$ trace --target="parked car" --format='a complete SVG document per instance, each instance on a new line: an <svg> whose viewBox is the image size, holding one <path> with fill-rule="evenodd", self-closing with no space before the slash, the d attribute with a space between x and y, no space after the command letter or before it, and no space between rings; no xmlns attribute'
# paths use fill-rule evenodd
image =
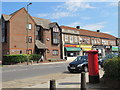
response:
<svg viewBox="0 0 120 90"><path fill-rule="evenodd" d="M118 57L118 53L113 53L115 54L109 54L104 57L101 59L100 60L100 64L102 68L104 64L104 61L108 60L115 57Z"/></svg>
<svg viewBox="0 0 120 90"><path fill-rule="evenodd" d="M83 72L88 72L88 56L78 56L75 60L71 62L67 68L68 68L69 72L73 73L74 72L80 72L85 71ZM100 68L100 65L99 66Z"/></svg>

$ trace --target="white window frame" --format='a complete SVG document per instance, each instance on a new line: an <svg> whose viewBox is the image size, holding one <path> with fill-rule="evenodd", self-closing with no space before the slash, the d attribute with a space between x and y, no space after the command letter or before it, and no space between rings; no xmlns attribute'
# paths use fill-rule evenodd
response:
<svg viewBox="0 0 120 90"><path fill-rule="evenodd" d="M75 43L76 42L78 42L77 36L74 36Z"/></svg>
<svg viewBox="0 0 120 90"><path fill-rule="evenodd" d="M70 43L73 43L73 36L70 36Z"/></svg>
<svg viewBox="0 0 120 90"><path fill-rule="evenodd" d="M65 41L68 41L68 35L65 35Z"/></svg>
<svg viewBox="0 0 120 90"><path fill-rule="evenodd" d="M28 30L31 30L32 28L32 24L30 22L28 25Z"/></svg>

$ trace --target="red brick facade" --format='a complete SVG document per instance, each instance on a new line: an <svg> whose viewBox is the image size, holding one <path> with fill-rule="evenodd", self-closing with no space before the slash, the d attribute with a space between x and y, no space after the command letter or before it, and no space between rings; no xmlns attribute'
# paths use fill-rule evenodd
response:
<svg viewBox="0 0 120 90"><path fill-rule="evenodd" d="M34 19L34 18L29 15L28 14L26 10L24 9L26 8L23 8L19 10L12 14L8 15L3 14L2 16L2 20L6 22L2 22L6 25L4 31L7 35L4 34L4 37L7 39L3 41L3 55L12 54L34 54L36 53L35 49L36 51L36 40L38 40L42 42L47 48L45 49L41 49L37 48L40 50L44 53L44 57L46 60L51 59L60 59L60 44L55 45L53 44L52 43L52 32L51 28L49 26L50 23L47 23L47 20L38 18L36 18L37 20L36 22ZM43 34L42 34L41 38L42 38L41 40L37 39L36 38L36 26L39 26L43 28L40 28L40 32L41 30ZM37 21L38 21L39 22L44 22L43 27L42 25L38 25ZM30 41L31 42L27 43L27 37L31 38L30 39ZM30 24L30 29L27 28L27 24ZM53 50L57 50L58 52L59 53L55 55L53 54L57 52ZM61 35L57 36L60 37L60 36ZM40 54L40 52L37 53ZM27 49L28 47L28 51ZM47 25L44 25L45 24Z"/></svg>
<svg viewBox="0 0 120 90"><path fill-rule="evenodd" d="M26 54L27 46L27 41L26 43L27 39L27 29L26 31L27 20L26 18L28 14L27 13L25 9L23 8L17 12L13 15L12 16L8 22L6 23L7 27L7 41L5 42L3 42L3 54L20 54L21 51L21 54ZM31 36L32 38L32 43L28 43L28 49L31 49L32 51L32 53L34 53L35 35L34 37L35 33L34 35L35 31L34 32L35 28L35 23L31 17L29 15L28 18L28 23L32 24L32 29L28 30L28 36Z"/></svg>

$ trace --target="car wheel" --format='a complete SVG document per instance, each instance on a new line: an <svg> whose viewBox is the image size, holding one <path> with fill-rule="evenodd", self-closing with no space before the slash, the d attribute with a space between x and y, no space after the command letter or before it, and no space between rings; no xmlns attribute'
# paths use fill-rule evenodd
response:
<svg viewBox="0 0 120 90"><path fill-rule="evenodd" d="M74 73L74 71L69 70L70 73Z"/></svg>
<svg viewBox="0 0 120 90"><path fill-rule="evenodd" d="M86 66L84 66L84 72L88 72L88 67Z"/></svg>

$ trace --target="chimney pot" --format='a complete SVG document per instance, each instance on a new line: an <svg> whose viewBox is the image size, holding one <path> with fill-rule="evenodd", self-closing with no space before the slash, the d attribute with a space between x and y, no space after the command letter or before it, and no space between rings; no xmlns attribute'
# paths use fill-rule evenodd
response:
<svg viewBox="0 0 120 90"><path fill-rule="evenodd" d="M80 29L80 26L76 26L77 29Z"/></svg>
<svg viewBox="0 0 120 90"><path fill-rule="evenodd" d="M97 30L97 32L100 32L100 30Z"/></svg>

